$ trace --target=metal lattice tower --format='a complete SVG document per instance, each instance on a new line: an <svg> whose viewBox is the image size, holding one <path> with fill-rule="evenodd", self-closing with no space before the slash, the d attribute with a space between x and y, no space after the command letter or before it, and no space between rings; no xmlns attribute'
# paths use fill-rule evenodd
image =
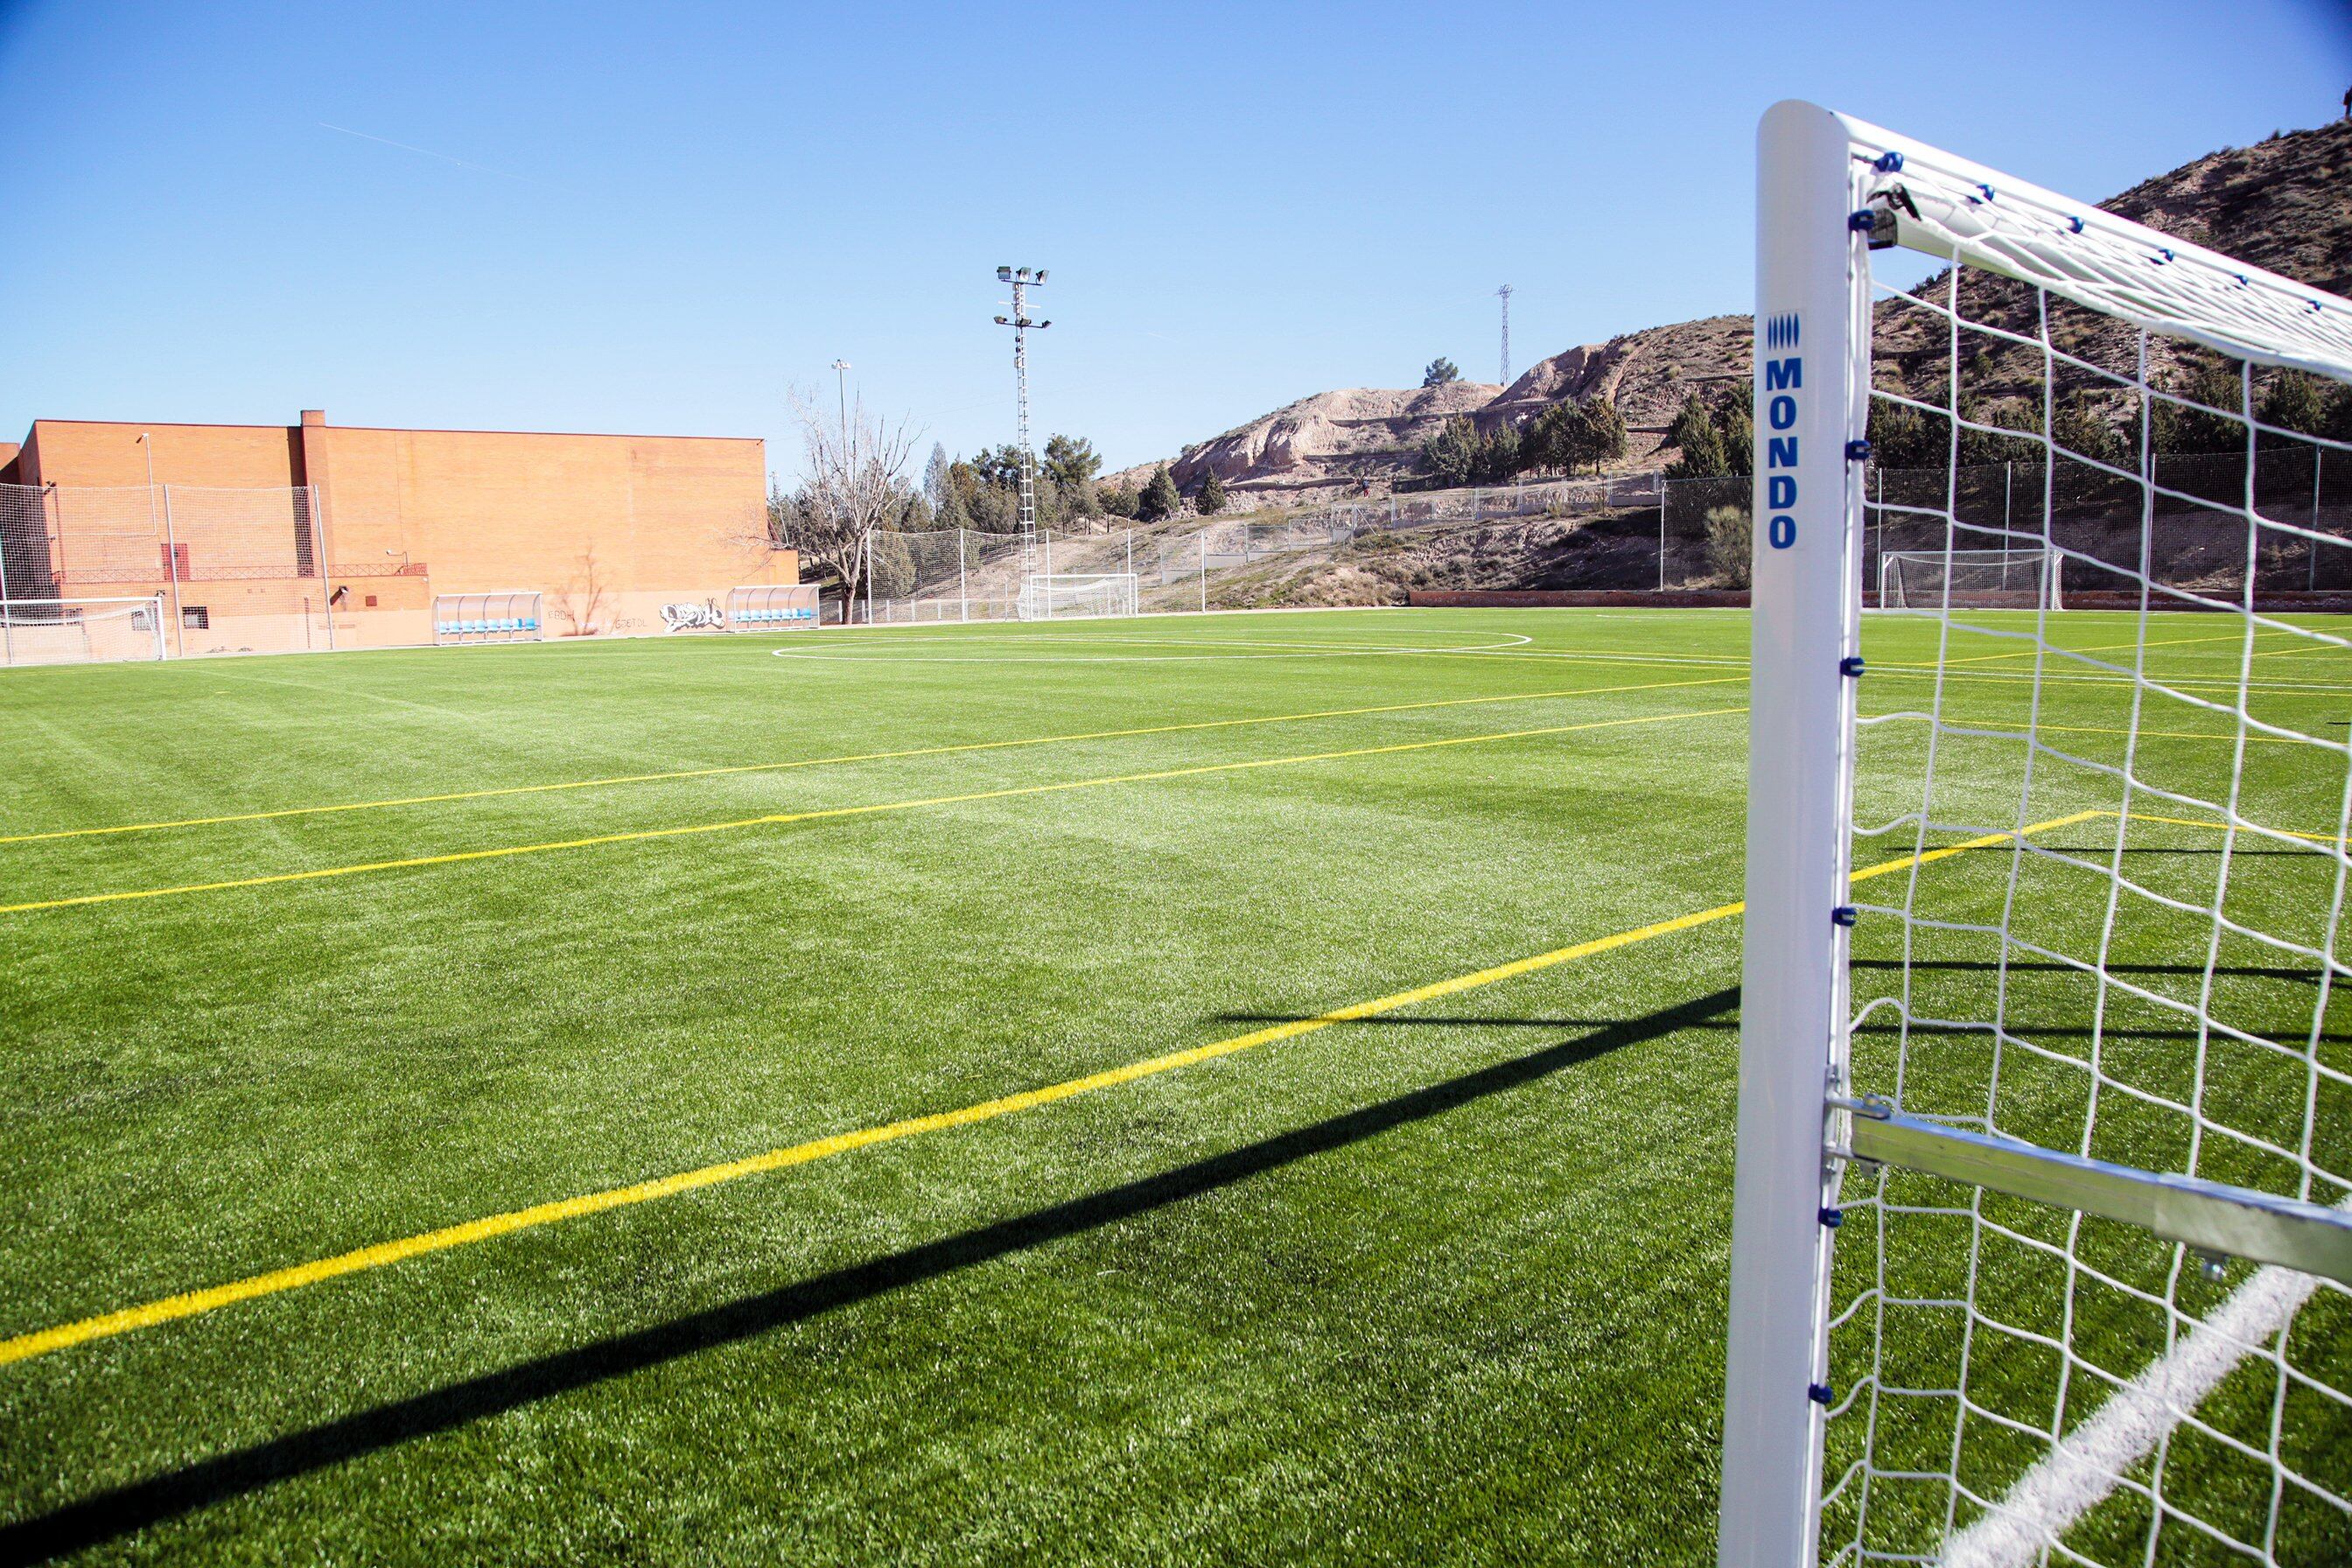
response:
<svg viewBox="0 0 2352 1568"><path fill-rule="evenodd" d="M1020 525L1023 580L1037 574L1034 492L1034 459L1030 441L1026 375L1025 336L1027 330L1049 328L1051 321L1033 321L1025 315L1025 290L1032 286L1041 286L1046 281L1046 269L1000 266L995 272L1000 280L1012 285L1011 316L996 315L995 323L1013 328L1017 420L1017 443L1021 462L1019 479Z"/></svg>
<svg viewBox="0 0 2352 1568"><path fill-rule="evenodd" d="M1510 384L1509 301L1515 289L1511 284L1505 283L1496 291L1501 301L1501 323L1499 383L1507 386Z"/></svg>

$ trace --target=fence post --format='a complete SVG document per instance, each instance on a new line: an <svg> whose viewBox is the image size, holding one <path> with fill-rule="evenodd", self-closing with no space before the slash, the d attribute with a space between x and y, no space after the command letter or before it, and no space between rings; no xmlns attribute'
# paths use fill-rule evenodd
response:
<svg viewBox="0 0 2352 1568"><path fill-rule="evenodd" d="M173 606L173 635L176 651L180 657L184 657L184 618L175 531L173 527L168 482L161 487L163 512L166 543L166 558ZM151 515L154 500L153 490L151 487Z"/></svg>
<svg viewBox="0 0 2352 1568"><path fill-rule="evenodd" d="M2311 511L2311 529L2315 536L2320 531L2321 486L2324 459L2324 448L2314 447L2314 479ZM2307 542L2307 591L2316 591L2316 564L2318 557L2318 542L2315 537Z"/></svg>
<svg viewBox="0 0 2352 1568"><path fill-rule="evenodd" d="M1660 511L1658 564L1658 589L1663 592L1666 585L1666 565L1667 536L1666 532L1667 483L1662 480L1660 486Z"/></svg>
<svg viewBox="0 0 2352 1568"><path fill-rule="evenodd" d="M960 526L957 531L959 549L959 592L960 619L966 622L970 620L967 579L965 530Z"/></svg>
<svg viewBox="0 0 2352 1568"><path fill-rule="evenodd" d="M7 513L0 513L0 664L13 665L13 630L14 610L10 604L6 579L7 526L10 519ZM162 631L160 623L156 628L160 645ZM160 601L157 609L157 620L161 623Z"/></svg>
<svg viewBox="0 0 2352 1568"><path fill-rule="evenodd" d="M1207 550L1206 543L1207 534L1204 529L1196 538L1200 562L1199 584L1200 591L1200 610L1204 613L1207 609L1205 585L1206 557Z"/></svg>
<svg viewBox="0 0 2352 1568"><path fill-rule="evenodd" d="M309 493L309 502L322 589L328 647L331 651L337 647L333 624L334 586L332 583L327 525L320 490L315 482L304 487Z"/></svg>

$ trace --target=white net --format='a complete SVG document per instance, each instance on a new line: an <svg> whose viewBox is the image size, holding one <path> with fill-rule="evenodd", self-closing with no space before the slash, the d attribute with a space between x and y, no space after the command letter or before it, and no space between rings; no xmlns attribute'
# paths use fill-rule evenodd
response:
<svg viewBox="0 0 2352 1568"><path fill-rule="evenodd" d="M1949 607L2062 608L2060 559L2054 552L2031 546L2014 549L1890 552L1881 557L1878 579L1879 609L1938 611Z"/></svg>
<svg viewBox="0 0 2352 1568"><path fill-rule="evenodd" d="M165 657L164 608L160 595L137 598L0 600L0 665L16 666L160 659Z"/></svg>
<svg viewBox="0 0 2352 1568"><path fill-rule="evenodd" d="M1038 574L1024 578L1016 603L1016 617L1024 620L1066 617L1131 616L1138 614L1138 581L1133 574Z"/></svg>
<svg viewBox="0 0 2352 1568"><path fill-rule="evenodd" d="M171 655L317 650L333 647L334 631L323 528L310 488L219 488L172 485L119 487L0 486L0 598L163 596L168 616L167 642ZM384 563L362 563L358 570L338 564L334 575L344 578L384 571Z"/></svg>
<svg viewBox="0 0 2352 1568"><path fill-rule="evenodd" d="M2014 1144L2336 1208L2352 1194L2352 1015L2340 1001L2352 753L2352 515L2324 475L2352 467L2352 308L1923 149L1856 144L1856 205L1882 214L1874 237L1946 257L1951 268L1910 291L1874 290L1872 444L1924 450L1938 480L1870 505L1902 546L1881 556L1879 589L1905 616L1867 622L1853 784L1854 881L1843 1100L1831 1138L1855 1147L1861 1121L1889 1114ZM1914 1171L1859 1163L1845 1167L1831 1279L1820 1553L1826 1562L2316 1563L2352 1561L2352 1291L2320 1271L2204 1258L2143 1227ZM2007 470L2008 495L1964 479L1991 466Z"/></svg>
<svg viewBox="0 0 2352 1568"><path fill-rule="evenodd" d="M433 635L437 644L457 644L542 640L546 635L541 595L535 589L436 595L432 601Z"/></svg>

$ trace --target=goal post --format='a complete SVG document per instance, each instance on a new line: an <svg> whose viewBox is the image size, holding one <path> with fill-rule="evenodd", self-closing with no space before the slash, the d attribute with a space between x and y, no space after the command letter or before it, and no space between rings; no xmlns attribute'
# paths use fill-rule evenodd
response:
<svg viewBox="0 0 2352 1568"><path fill-rule="evenodd" d="M740 585L730 589L727 603L727 630L768 631L812 628L820 624L820 589L814 584Z"/></svg>
<svg viewBox="0 0 2352 1568"><path fill-rule="evenodd" d="M167 657L163 596L160 594L144 596L71 598L16 598L0 600L0 666L161 660Z"/></svg>
<svg viewBox="0 0 2352 1568"><path fill-rule="evenodd" d="M1024 620L1076 616L1133 616L1139 613L1138 576L1131 573L1108 574L1032 574L1023 578L1015 606L1016 617Z"/></svg>
<svg viewBox="0 0 2352 1568"><path fill-rule="evenodd" d="M1723 1568L1895 1561L1962 1565L2344 1560L2352 1537L2352 1054L2341 1026L2352 745L2338 720L2352 629L2311 586L2352 587L2352 539L2316 503L2317 461L2352 460L2352 444L2273 419L2270 392L2299 374L2352 399L2352 304L1809 103L1776 104L1759 127L1751 731L1742 1005L1718 1556ZM1947 447L1941 494L1864 498L1876 422L1922 422ZM1974 506L1958 477L1974 445L2030 446L2040 493L2018 510ZM1905 615L1863 620L1865 510L1904 529L1875 584ZM1871 253L1898 246L1949 264L1916 288L1876 284ZM2191 634L2149 624L2164 609L2199 610ZM1998 580L2023 561L2036 585L2020 594ZM2184 450L2219 478L2183 479Z"/></svg>
<svg viewBox="0 0 2352 1568"><path fill-rule="evenodd" d="M2054 548L2031 545L2015 548L1888 551L1879 560L1876 607L1881 610L1936 610L1953 606L2058 610L2063 607L2060 588L2063 573L2062 556Z"/></svg>

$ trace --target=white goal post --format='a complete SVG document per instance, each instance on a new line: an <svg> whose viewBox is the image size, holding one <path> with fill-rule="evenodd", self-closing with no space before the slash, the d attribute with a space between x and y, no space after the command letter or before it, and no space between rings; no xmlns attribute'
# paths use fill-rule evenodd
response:
<svg viewBox="0 0 2352 1568"><path fill-rule="evenodd" d="M2056 610L2063 607L2061 592L2063 557L2056 549L2030 544L2011 548L1890 551L1880 561L1876 607L1882 610L1938 610L1948 607L2002 607Z"/></svg>
<svg viewBox="0 0 2352 1568"><path fill-rule="evenodd" d="M729 590L726 626L729 630L770 631L816 627L820 620L820 590L815 584L740 585Z"/></svg>
<svg viewBox="0 0 2352 1568"><path fill-rule="evenodd" d="M434 639L436 644L464 644L542 640L545 635L541 592L534 590L512 590L435 595L432 608Z"/></svg>
<svg viewBox="0 0 2352 1568"><path fill-rule="evenodd" d="M9 666L164 659L166 656L163 596L160 594L141 597L0 599L0 665Z"/></svg>
<svg viewBox="0 0 2352 1568"><path fill-rule="evenodd" d="M1134 573L1110 574L1034 574L1023 578L1015 606L1016 617L1023 620L1076 616L1133 616L1139 613L1138 578Z"/></svg>
<svg viewBox="0 0 2352 1568"><path fill-rule="evenodd" d="M1992 1565L2352 1561L2352 1039L2329 1000L2344 984L2352 741L2342 727L2352 633L2319 588L2352 589L2352 513L2325 511L2315 474L2352 457L2352 445L2272 412L2294 375L2352 408L2352 304L1814 105L1776 104L1759 127L1751 731L1743 989L1718 1561L1726 1568L1894 1562ZM1874 415L1947 437L1950 479L1924 500L1867 506L1906 534L1891 567L1906 615L1862 620L1865 489ZM2030 445L2040 495L2020 512L1974 504L1958 478L1966 441ZM1896 246L1950 264L1915 288L1877 284L1870 254ZM2034 561L2046 592L1986 592L1981 551ZM2185 452L2222 476L2201 487L2180 478ZM2053 616L2061 563L2072 611Z"/></svg>

